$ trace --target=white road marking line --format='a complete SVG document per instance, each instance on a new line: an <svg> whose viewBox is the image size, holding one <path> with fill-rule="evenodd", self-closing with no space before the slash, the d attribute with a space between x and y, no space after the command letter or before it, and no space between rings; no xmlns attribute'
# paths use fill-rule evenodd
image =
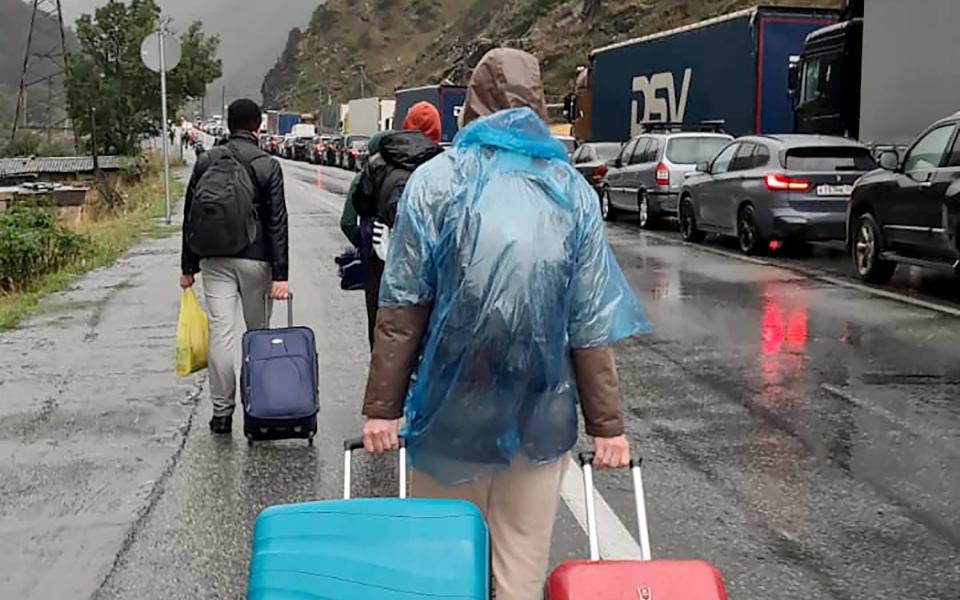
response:
<svg viewBox="0 0 960 600"><path fill-rule="evenodd" d="M877 288L832 276L821 270L806 268L802 266L776 262L743 255L710 246L690 243L675 239L665 235L649 232L643 232L648 236L664 241L696 249L704 252L726 257L753 264L789 270L822 282L866 293L875 296L956 317L960 317L960 309L930 301L920 299L892 291Z"/></svg>
<svg viewBox="0 0 960 600"><path fill-rule="evenodd" d="M598 491L595 497L595 507L597 520L600 554L602 559L641 559L641 549L635 538ZM561 497L585 533L587 529L585 496L583 487L582 472L574 459L569 458L561 488Z"/></svg>
<svg viewBox="0 0 960 600"><path fill-rule="evenodd" d="M853 395L849 392L831 384L823 383L821 388L833 395L843 400L856 407L875 414L881 417L900 428L919 437L923 437L922 433L907 421L884 408L867 402Z"/></svg>

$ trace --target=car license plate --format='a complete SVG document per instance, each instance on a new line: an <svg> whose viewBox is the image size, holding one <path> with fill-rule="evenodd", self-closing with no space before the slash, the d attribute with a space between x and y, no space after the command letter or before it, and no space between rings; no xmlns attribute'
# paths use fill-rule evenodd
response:
<svg viewBox="0 0 960 600"><path fill-rule="evenodd" d="M831 185L826 184L817 186L816 190L817 196L848 196L852 193L853 187L852 185Z"/></svg>

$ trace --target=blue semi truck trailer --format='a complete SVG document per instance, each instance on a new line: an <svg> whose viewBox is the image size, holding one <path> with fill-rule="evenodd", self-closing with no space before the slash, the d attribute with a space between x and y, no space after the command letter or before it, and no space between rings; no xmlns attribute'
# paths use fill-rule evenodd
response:
<svg viewBox="0 0 960 600"><path fill-rule="evenodd" d="M577 132L588 132L591 141L623 141L641 132L644 124L665 122L691 125L706 121L724 121L729 132L738 135L753 133L789 133L794 129L793 101L786 91L790 57L802 52L807 34L838 21L839 11L804 8L758 7L733 13L694 24L597 49L592 52L586 92L590 97L589 112L573 111L590 122L589 127L574 127Z"/></svg>
<svg viewBox="0 0 960 600"><path fill-rule="evenodd" d="M436 85L424 87L399 90L395 93L396 104L394 121L398 129L402 125L410 108L415 104L422 101L428 102L438 109L441 119L441 142L447 143L451 142L459 130L458 123L458 118L463 108L466 95L466 88L455 86Z"/></svg>
<svg viewBox="0 0 960 600"><path fill-rule="evenodd" d="M301 122L301 115L298 113L284 113L282 112L278 114L278 128L276 133L280 135L284 135L288 134L292 131L293 127Z"/></svg>

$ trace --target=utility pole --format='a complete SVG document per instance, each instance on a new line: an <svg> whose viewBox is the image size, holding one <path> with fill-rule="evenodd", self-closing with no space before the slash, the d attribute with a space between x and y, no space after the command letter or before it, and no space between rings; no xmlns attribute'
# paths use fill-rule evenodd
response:
<svg viewBox="0 0 960 600"><path fill-rule="evenodd" d="M226 84L223 84L222 87L221 102L222 112L222 116L225 121L226 117Z"/></svg>
<svg viewBox="0 0 960 600"><path fill-rule="evenodd" d="M92 106L90 110L91 132L91 150L93 162L93 167L95 175L99 173L99 168L97 144L96 113L96 107Z"/></svg>
<svg viewBox="0 0 960 600"><path fill-rule="evenodd" d="M360 64L360 80L361 94L361 98L366 98L365 87L365 66Z"/></svg>
<svg viewBox="0 0 960 600"><path fill-rule="evenodd" d="M165 40L169 18L161 18L159 33L159 49L161 92L162 143L164 179L165 209L165 221L167 225L171 224L171 204L169 174L169 162L167 110L167 96L165 50Z"/></svg>

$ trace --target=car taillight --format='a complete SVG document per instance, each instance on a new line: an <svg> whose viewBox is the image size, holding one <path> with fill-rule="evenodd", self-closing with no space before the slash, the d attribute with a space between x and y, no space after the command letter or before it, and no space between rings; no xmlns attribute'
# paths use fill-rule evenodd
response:
<svg viewBox="0 0 960 600"><path fill-rule="evenodd" d="M668 168L664 163L659 163L656 168L655 175L655 183L659 186L670 186L670 173Z"/></svg>
<svg viewBox="0 0 960 600"><path fill-rule="evenodd" d="M804 180L790 178L782 174L767 174L764 179L767 188L772 191L808 191L811 187L811 182Z"/></svg>
<svg viewBox="0 0 960 600"><path fill-rule="evenodd" d="M599 181L603 179L610 169L605 165L598 165L593 171L591 176L593 180Z"/></svg>

